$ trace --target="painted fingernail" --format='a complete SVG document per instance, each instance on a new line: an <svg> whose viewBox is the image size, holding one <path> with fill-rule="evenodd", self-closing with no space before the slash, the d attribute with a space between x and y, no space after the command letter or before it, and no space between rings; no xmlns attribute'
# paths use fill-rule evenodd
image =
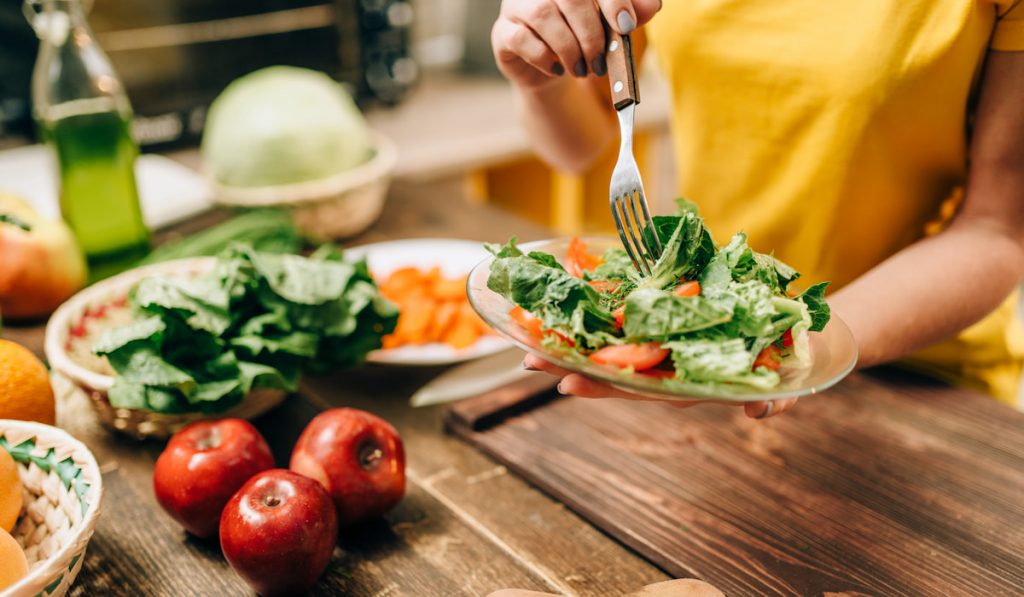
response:
<svg viewBox="0 0 1024 597"><path fill-rule="evenodd" d="M636 27L634 19L627 11L623 10L617 16L617 20L618 26L622 34L630 34Z"/></svg>
<svg viewBox="0 0 1024 597"><path fill-rule="evenodd" d="M551 70L553 74L557 76L561 76L564 74L565 70L561 63L557 62L552 65Z"/></svg>
<svg viewBox="0 0 1024 597"><path fill-rule="evenodd" d="M539 369L525 362L522 363L522 368L527 371L540 371Z"/></svg>
<svg viewBox="0 0 1024 597"><path fill-rule="evenodd" d="M574 68L574 72L577 77L585 77L587 74L587 68L586 63L584 59L580 59L577 63Z"/></svg>
<svg viewBox="0 0 1024 597"><path fill-rule="evenodd" d="M770 417L774 409L774 402L770 401L766 403L765 410L761 414L756 417L756 419L764 419Z"/></svg>
<svg viewBox="0 0 1024 597"><path fill-rule="evenodd" d="M604 55L602 55L595 58L592 62L592 69L595 75L600 77L605 75L607 71L607 67Z"/></svg>

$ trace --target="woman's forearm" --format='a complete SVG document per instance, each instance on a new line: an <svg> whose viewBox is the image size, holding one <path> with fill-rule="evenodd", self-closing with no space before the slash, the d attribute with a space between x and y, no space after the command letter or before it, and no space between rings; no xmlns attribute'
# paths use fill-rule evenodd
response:
<svg viewBox="0 0 1024 597"><path fill-rule="evenodd" d="M1024 272L1024 251L1020 241L980 223L967 221L955 224L939 235L920 241L893 256L832 296L829 301L833 309L850 327L857 341L860 355L857 367L868 367L896 359L953 335L981 319L999 305L1015 287Z"/></svg>
<svg viewBox="0 0 1024 597"><path fill-rule="evenodd" d="M567 172L582 172L606 149L614 134L614 123L610 110L603 106L591 83L566 76L551 85L537 88L517 88L520 106L520 114L535 152L546 162L557 169Z"/></svg>
<svg viewBox="0 0 1024 597"><path fill-rule="evenodd" d="M947 230L905 248L830 298L830 303L854 332L860 349L861 368L892 360L949 337L981 319L1000 304L1024 276L1024 102L1024 53L992 53L988 58L971 146L971 162L962 210Z"/></svg>

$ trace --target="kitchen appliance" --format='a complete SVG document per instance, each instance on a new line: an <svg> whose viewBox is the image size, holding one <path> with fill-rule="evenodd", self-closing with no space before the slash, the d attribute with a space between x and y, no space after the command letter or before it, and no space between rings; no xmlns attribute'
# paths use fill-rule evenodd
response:
<svg viewBox="0 0 1024 597"><path fill-rule="evenodd" d="M418 79L418 68L410 56L410 29L414 15L409 0L261 0L257 2L237 2L229 0L95 0L88 16L100 46L104 48L124 83L135 112L133 132L142 147L198 141L209 102L233 79L268 65L284 64L322 70L348 86L362 104L399 102ZM20 1L0 4L0 134L32 132L28 81L36 55L37 40L21 14Z"/></svg>

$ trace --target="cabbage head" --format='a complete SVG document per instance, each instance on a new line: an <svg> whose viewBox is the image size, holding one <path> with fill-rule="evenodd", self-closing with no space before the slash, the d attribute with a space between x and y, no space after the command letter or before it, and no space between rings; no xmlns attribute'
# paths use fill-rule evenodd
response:
<svg viewBox="0 0 1024 597"><path fill-rule="evenodd" d="M352 98L343 87L323 73L295 67L275 66L253 72L234 81L216 98L209 110L201 147L205 168L216 181L223 185L243 187L267 186L316 180L346 171L365 162L372 152L369 128Z"/></svg>

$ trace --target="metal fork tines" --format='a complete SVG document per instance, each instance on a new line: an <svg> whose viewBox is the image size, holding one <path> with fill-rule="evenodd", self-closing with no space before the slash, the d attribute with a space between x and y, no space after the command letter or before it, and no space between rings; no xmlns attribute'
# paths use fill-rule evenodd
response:
<svg viewBox="0 0 1024 597"><path fill-rule="evenodd" d="M633 152L634 107L640 102L635 65L630 36L617 34L609 28L606 58L613 105L618 115L621 137L619 156L613 172L610 187L610 206L620 238L635 267L643 276L649 276L662 251L661 244L651 219L640 175Z"/></svg>
<svg viewBox="0 0 1024 597"><path fill-rule="evenodd" d="M637 270L643 275L650 275L654 264L660 258L662 248L652 221L644 192L641 178L632 149L634 102L618 111L621 133L620 151L613 173L610 186L610 206L617 230L622 243Z"/></svg>

